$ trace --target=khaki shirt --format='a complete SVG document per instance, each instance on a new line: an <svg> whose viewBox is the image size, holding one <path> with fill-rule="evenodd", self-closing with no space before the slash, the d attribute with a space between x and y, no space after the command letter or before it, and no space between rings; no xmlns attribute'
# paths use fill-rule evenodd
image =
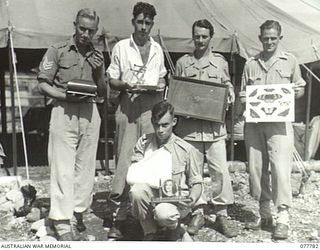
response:
<svg viewBox="0 0 320 250"><path fill-rule="evenodd" d="M222 55L210 51L198 60L191 54L185 55L177 61L175 75L185 77L223 84L227 84L231 89L233 87L230 81L228 63ZM226 138L226 132L225 125L221 123L195 119L191 118L179 117L179 121L175 129L176 133L185 140L194 141L216 141Z"/></svg>
<svg viewBox="0 0 320 250"><path fill-rule="evenodd" d="M302 79L300 70L299 65L296 59L292 54L282 51L278 51L275 55L275 59L268 69L267 67L262 59L262 55L261 53L249 59L248 60L245 65L242 77L242 80L240 96L245 96L245 89L246 85L253 85L276 84L299 83L304 86L306 82Z"/></svg>
<svg viewBox="0 0 320 250"><path fill-rule="evenodd" d="M177 136L173 134L172 135L168 142L163 146L167 151L171 153L172 157L172 179L177 183L181 183L181 188L188 189L192 187L192 185L203 182L201 173L202 163L195 160L200 156L196 156L199 152L191 145ZM153 133L151 134L146 134L141 137L136 144L134 148L133 154L131 159L132 163L137 162L143 159L146 152L154 151L159 149L156 139L156 135Z"/></svg>
<svg viewBox="0 0 320 250"><path fill-rule="evenodd" d="M42 60L39 67L40 71L38 77L39 82L44 81L51 85L55 87L62 92L66 91L68 81L77 79L82 80L86 80L91 82L95 85L94 74L92 67L94 60L93 50L93 46L89 48L84 58L79 53L75 44L74 38L73 37L66 41L61 42L49 47Z"/></svg>

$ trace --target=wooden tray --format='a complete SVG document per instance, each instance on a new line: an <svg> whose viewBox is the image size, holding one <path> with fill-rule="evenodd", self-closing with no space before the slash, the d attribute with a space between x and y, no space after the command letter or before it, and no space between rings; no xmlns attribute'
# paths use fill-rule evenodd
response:
<svg viewBox="0 0 320 250"><path fill-rule="evenodd" d="M80 95L89 96L93 96L93 97L97 95L97 86L93 82L82 80L72 80L67 83L67 93L70 94Z"/></svg>

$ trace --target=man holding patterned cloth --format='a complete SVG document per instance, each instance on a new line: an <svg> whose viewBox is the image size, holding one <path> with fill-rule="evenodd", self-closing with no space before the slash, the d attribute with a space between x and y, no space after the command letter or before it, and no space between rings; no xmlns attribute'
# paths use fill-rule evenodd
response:
<svg viewBox="0 0 320 250"><path fill-rule="evenodd" d="M292 205L291 175L294 144L293 130L291 122L266 122L248 123L248 121L245 125L244 135L249 167L250 189L252 196L259 201L259 214L255 221L246 223L246 228L256 230L261 229L273 229L273 218L271 212L270 200L272 200L277 210L277 214L276 225L273 231L273 237L277 239L285 239L288 237L289 223L289 209ZM264 50L254 57L250 58L246 63L243 71L242 88L240 95L242 102L245 103L245 86L250 85L281 84L292 84L295 91L295 97L298 98L303 95L305 82L302 78L299 66L296 59L292 54L281 51L278 47L279 43L282 38L280 25L277 21L269 20L261 24L259 38ZM271 170L271 185L270 181L269 166Z"/></svg>

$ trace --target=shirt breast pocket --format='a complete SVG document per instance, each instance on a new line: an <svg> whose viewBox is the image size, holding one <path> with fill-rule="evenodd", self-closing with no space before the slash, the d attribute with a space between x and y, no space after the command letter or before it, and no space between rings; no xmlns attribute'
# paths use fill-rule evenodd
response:
<svg viewBox="0 0 320 250"><path fill-rule="evenodd" d="M179 165L177 167L177 165L173 167L172 172L172 179L179 184L179 182L183 176L185 171L185 166L181 164Z"/></svg>
<svg viewBox="0 0 320 250"><path fill-rule="evenodd" d="M219 74L211 72L208 72L207 75L208 79L213 82L217 83L221 83L221 78Z"/></svg>
<svg viewBox="0 0 320 250"><path fill-rule="evenodd" d="M279 69L275 71L279 72L278 73L279 79L280 82L278 83L290 83L291 81L291 75L289 71L286 71L284 70Z"/></svg>
<svg viewBox="0 0 320 250"><path fill-rule="evenodd" d="M69 81L74 79L78 79L81 77L78 73L77 66L77 62L76 62L73 60L69 60L63 59L65 60L61 60L59 64L58 77L60 81L65 83Z"/></svg>
<svg viewBox="0 0 320 250"><path fill-rule="evenodd" d="M215 67L213 62L209 62L211 63L206 67L203 68L204 71L207 79L212 82L218 83L222 83L222 69L216 66Z"/></svg>
<svg viewBox="0 0 320 250"><path fill-rule="evenodd" d="M249 77L248 81L248 85L257 85L262 84L262 76L260 75L257 75Z"/></svg>
<svg viewBox="0 0 320 250"><path fill-rule="evenodd" d="M185 71L186 77L191 78L198 78L198 70L197 70L193 68L189 68L185 69Z"/></svg>

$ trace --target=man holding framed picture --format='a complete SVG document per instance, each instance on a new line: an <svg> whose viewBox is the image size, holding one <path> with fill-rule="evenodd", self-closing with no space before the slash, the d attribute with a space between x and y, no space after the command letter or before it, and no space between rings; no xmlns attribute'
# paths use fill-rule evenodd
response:
<svg viewBox="0 0 320 250"><path fill-rule="evenodd" d="M216 224L216 228L227 237L236 237L237 231L231 224L227 217L227 205L234 203L234 197L227 165L225 140L227 136L225 125L226 124L199 119L195 119L186 117L180 117L175 131L177 135L190 143L199 151L201 156L198 160L203 164L206 157L208 165L210 176L215 187L210 200L214 207L217 215ZM234 102L234 93L229 74L228 63L222 55L213 52L209 45L215 29L207 19L195 21L192 28L192 33L195 49L193 53L184 56L177 61L176 70L175 75L210 82L228 85L229 89L229 102ZM193 235L198 233L199 229L205 224L203 213L201 206L207 203L206 198L203 194L201 200L198 202L199 208L194 210L193 214L193 218L188 228L188 232Z"/></svg>

